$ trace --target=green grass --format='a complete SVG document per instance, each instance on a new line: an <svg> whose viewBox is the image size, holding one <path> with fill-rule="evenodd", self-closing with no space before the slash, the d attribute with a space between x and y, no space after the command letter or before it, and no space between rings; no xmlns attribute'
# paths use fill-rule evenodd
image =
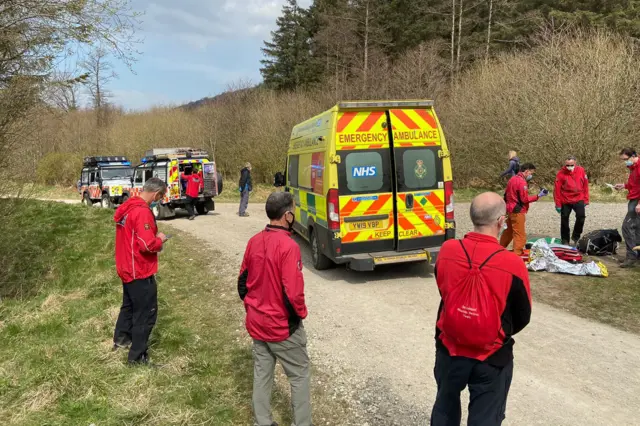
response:
<svg viewBox="0 0 640 426"><path fill-rule="evenodd" d="M265 203L268 197L275 189L272 185L263 184L254 185L254 188L250 195L249 203ZM240 193L235 185L225 184L222 194L215 198L215 202L226 203L240 203Z"/></svg>
<svg viewBox="0 0 640 426"><path fill-rule="evenodd" d="M533 297L535 302L541 302L567 311L575 315L599 321L630 332L640 334L640 273L640 269L625 270L620 268L615 260L610 257L594 258L586 259L600 261L606 265L609 272L609 278L579 277L541 272L537 273L530 273Z"/></svg>
<svg viewBox="0 0 640 426"><path fill-rule="evenodd" d="M187 424L238 425L251 424L252 355L240 321L243 309L235 293L233 278L215 273L210 267L222 265L223 256L204 247L198 241L170 230L175 235L160 256L158 322L152 335L150 354L154 362L164 366L159 369L126 366L126 351L111 352L112 333L121 300L121 283L116 275L113 261L114 239L113 211L45 202L0 200L0 208L10 207L13 214L0 227L5 238L0 259L3 269L0 276L2 302L0 308L0 415L3 425L141 425ZM277 389L274 395L274 414L281 425L290 423L288 397ZM320 416L331 420L331 414L340 415L340 406L326 400L321 393L316 393Z"/></svg>
<svg viewBox="0 0 640 426"><path fill-rule="evenodd" d="M26 184L19 184L12 182L8 182L3 185L2 188L3 195L12 196L19 196L25 198L58 199L74 199L81 200L75 186L55 186L36 184L32 183Z"/></svg>

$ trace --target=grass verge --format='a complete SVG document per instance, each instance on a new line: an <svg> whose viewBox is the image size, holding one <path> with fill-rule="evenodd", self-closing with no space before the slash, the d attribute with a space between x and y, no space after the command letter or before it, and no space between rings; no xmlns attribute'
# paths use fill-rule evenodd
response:
<svg viewBox="0 0 640 426"><path fill-rule="evenodd" d="M622 203L626 202L626 191L615 191L605 186L600 186L592 185L590 188L590 202L611 203ZM487 188L455 188L455 201L462 202L471 202L473 198L481 193L489 191L496 192L503 195L506 185L501 187ZM541 199L544 202L553 202L553 194L551 191L548 196ZM531 191L532 195L535 191L532 187ZM539 189L536 185L535 189Z"/></svg>
<svg viewBox="0 0 640 426"><path fill-rule="evenodd" d="M602 322L623 330L640 334L640 278L640 269L621 269L613 257L600 257L587 260L602 261L607 267L610 274L608 278L582 277L541 272L537 273L530 273L534 301L554 306L578 316Z"/></svg>
<svg viewBox="0 0 640 426"><path fill-rule="evenodd" d="M164 366L158 369L126 366L126 351L111 352L112 332L121 299L121 284L116 275L113 260L114 229L111 211L46 202L0 200L1 204L10 204L11 216L0 225L2 234L13 236L3 242L0 317L0 413L4 425L22 424L45 425L158 425L171 424L236 425L251 424L252 355L241 330L241 306L234 292L234 283L212 270L211 265L225 269L221 256L189 237L172 232L175 236L162 252L158 276L159 298L159 318L152 336L150 353L153 361ZM288 398L280 386L275 390L273 404L274 417L282 424L290 423ZM318 417L329 419L341 413L341 408L316 391Z"/></svg>
<svg viewBox="0 0 640 426"><path fill-rule="evenodd" d="M268 197L276 189L271 185L263 184L254 185L254 190L250 193L249 203L265 203ZM224 187L222 194L215 198L215 202L226 203L240 203L240 193L237 187L230 184Z"/></svg>

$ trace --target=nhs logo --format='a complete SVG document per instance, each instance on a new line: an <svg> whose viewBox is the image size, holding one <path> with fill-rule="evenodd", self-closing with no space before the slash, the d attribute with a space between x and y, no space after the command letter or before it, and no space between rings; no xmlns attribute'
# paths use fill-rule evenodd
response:
<svg viewBox="0 0 640 426"><path fill-rule="evenodd" d="M376 166L357 166L352 168L352 177L372 177L377 175L377 170Z"/></svg>

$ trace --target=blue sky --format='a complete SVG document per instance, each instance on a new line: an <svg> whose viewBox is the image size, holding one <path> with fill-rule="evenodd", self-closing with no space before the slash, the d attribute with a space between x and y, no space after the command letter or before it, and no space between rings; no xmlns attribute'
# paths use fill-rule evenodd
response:
<svg viewBox="0 0 640 426"><path fill-rule="evenodd" d="M275 20L279 16L284 0L132 0L133 8L144 12L142 28L138 34L145 40L139 49L143 52L134 66L135 75L122 64L116 64L115 70L119 78L111 83L109 88L113 94L113 102L128 109L141 110L155 105L184 103L223 92L231 84L241 81L256 83L261 81L259 70L263 42L275 27ZM299 5L307 7L311 0L301 0Z"/></svg>

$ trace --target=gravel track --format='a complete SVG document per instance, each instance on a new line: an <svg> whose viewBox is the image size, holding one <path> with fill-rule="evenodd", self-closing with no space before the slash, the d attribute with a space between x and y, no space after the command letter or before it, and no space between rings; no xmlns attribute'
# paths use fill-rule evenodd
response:
<svg viewBox="0 0 640 426"><path fill-rule="evenodd" d="M426 425L435 395L435 386L433 378L435 318L439 299L435 282L427 267L421 264L382 268L370 273L348 271L343 267L321 272L305 267L306 294L310 314L305 326L309 335L309 349L314 364L330 377L332 391L354 407L354 416L340 424L363 425ZM640 337L565 313L541 304L534 304L532 324L516 338L514 378L510 394L505 425L638 425L640 409ZM264 226L266 221L262 205L250 204L250 218L238 218L236 205L218 204L216 213L190 221L179 219L168 222L171 226L189 232L229 255L229 261L239 267L247 240ZM622 204L593 204L587 208L586 230L611 227L619 228L627 207ZM529 234L559 234L559 218L552 203L541 203L534 206L526 219ZM469 231L468 204L460 203L456 207L459 235ZM311 265L308 246L301 241L304 263ZM235 279L229 276L229 291L235 291Z"/></svg>

